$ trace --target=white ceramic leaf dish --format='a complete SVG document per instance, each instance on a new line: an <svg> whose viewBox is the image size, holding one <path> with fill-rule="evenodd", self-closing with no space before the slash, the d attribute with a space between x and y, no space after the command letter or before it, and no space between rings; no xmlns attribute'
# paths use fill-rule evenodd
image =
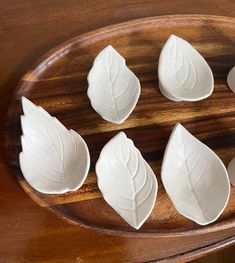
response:
<svg viewBox="0 0 235 263"><path fill-rule="evenodd" d="M173 101L196 101L204 99L208 97L212 94L214 87L214 80L212 72L209 66L203 57L199 53L198 51L191 46L188 42L181 38L174 35L171 35L166 42L162 49L160 54L158 68L159 88L162 94L167 98Z"/></svg>
<svg viewBox="0 0 235 263"><path fill-rule="evenodd" d="M230 162L227 169L230 181L233 187L235 187L235 156Z"/></svg>
<svg viewBox="0 0 235 263"><path fill-rule="evenodd" d="M235 93L235 65L229 72L227 78L227 83L232 92Z"/></svg>
<svg viewBox="0 0 235 263"><path fill-rule="evenodd" d="M68 130L54 117L53 117L41 107L36 106L26 98L22 97L22 104L24 115L21 116L21 123L23 134L21 137L22 151L19 156L20 166L22 172L26 180L33 188L42 193L49 194L60 194L70 191L74 191L80 188L87 177L90 165L90 157L88 148L84 140L79 134L72 130Z"/></svg>
<svg viewBox="0 0 235 263"><path fill-rule="evenodd" d="M151 168L142 156L138 149L134 145L133 141L131 139L127 138L124 132L120 132L107 143L103 148L100 154L100 156L96 164L96 172L98 180L98 185L106 202L129 224L136 229L139 229L147 219L151 212L154 206L157 194L158 186L157 180L155 175Z"/></svg>
<svg viewBox="0 0 235 263"><path fill-rule="evenodd" d="M138 79L130 69L126 66L124 58L110 45L109 45L98 54L94 61L93 66L88 75L88 87L87 94L94 110L105 120L114 123L119 124L126 120L135 107L140 95L140 83Z"/></svg>
<svg viewBox="0 0 235 263"><path fill-rule="evenodd" d="M165 150L161 172L161 177L165 189L176 209L179 213L201 225L207 225L217 220L224 210L228 203L230 192L230 184L226 168L218 156L208 147L192 135L180 124L177 124L173 130Z"/></svg>

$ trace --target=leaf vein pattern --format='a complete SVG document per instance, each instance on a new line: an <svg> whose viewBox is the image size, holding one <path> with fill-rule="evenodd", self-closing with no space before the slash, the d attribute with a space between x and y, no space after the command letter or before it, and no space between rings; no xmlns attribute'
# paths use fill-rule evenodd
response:
<svg viewBox="0 0 235 263"><path fill-rule="evenodd" d="M187 158L186 158L184 163L185 169L187 176L186 176L188 181L189 187L191 190L197 204L203 216L205 217L203 213L203 210L199 202L199 199L196 193L194 187L193 189L192 184L193 186L191 178L190 170L188 166L188 162L187 161L189 156L190 156L192 150L192 146L191 149L191 151L189 153ZM183 145L184 153L186 156L185 142L183 138Z"/></svg>

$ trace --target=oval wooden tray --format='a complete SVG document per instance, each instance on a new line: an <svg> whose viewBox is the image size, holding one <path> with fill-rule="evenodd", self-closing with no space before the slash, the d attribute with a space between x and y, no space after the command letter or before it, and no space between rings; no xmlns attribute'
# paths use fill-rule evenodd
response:
<svg viewBox="0 0 235 263"><path fill-rule="evenodd" d="M21 185L28 195L41 206L49 208L61 217L75 224L81 225L117 235L142 235L165 236L192 235L206 232L210 232L235 226L235 191L233 187L228 206L217 222L208 226L202 227L180 215L172 205L162 186L160 176L161 162L166 144L175 122L181 122L188 130L214 150L227 165L231 158L235 156L235 96L228 88L226 84L226 77L229 70L235 63L235 19L215 16L185 15L183 16L167 16L148 18L111 26L76 37L51 50L32 67L20 82L13 96L9 111L6 132L6 150L10 164ZM89 175L84 185L79 191L60 195L47 195L41 194L31 188L24 179L19 168L18 155L21 150L20 141L21 132L20 119L22 112L20 101L21 96L25 96L35 103L45 108L50 114L55 116L68 128L72 128L81 134L89 146L91 157L91 167ZM159 190L156 205L150 217L139 231L133 229L119 217L116 213L103 199L98 189L94 167L100 151L106 142L121 130L125 131L128 137L133 140L155 172L159 183ZM117 125L106 122L91 108L87 95L87 75L98 52L110 43L125 57L129 68L139 77L142 87L141 95L137 106L131 115L123 124ZM177 103L170 101L161 95L158 89L157 66L160 50L170 34L175 34L186 39L205 57L212 69L215 77L215 90L210 98L196 102L183 102Z"/></svg>

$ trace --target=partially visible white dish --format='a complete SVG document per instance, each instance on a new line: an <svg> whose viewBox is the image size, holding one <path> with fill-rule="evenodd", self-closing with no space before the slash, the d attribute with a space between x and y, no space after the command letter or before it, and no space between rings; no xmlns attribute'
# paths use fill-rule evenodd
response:
<svg viewBox="0 0 235 263"><path fill-rule="evenodd" d="M138 101L140 94L140 82L133 72L126 66L124 58L110 45L109 45L98 54L94 61L93 66L88 75L88 83L89 85L87 93L93 108L103 119L113 123L119 124L126 120L134 109Z"/></svg>
<svg viewBox="0 0 235 263"><path fill-rule="evenodd" d="M235 158L233 158L230 162L227 169L230 181L233 187L235 187Z"/></svg>
<svg viewBox="0 0 235 263"><path fill-rule="evenodd" d="M229 72L227 78L227 83L232 92L235 93L235 65Z"/></svg>
<svg viewBox="0 0 235 263"><path fill-rule="evenodd" d="M227 205L230 193L230 184L226 168L218 156L209 148L192 135L180 124L177 124L173 130L167 145L164 156L161 173L162 182L168 195L179 213L201 225L206 225L215 221L221 214Z"/></svg>
<svg viewBox="0 0 235 263"><path fill-rule="evenodd" d="M96 164L96 171L98 179L98 185L106 202L129 224L136 229L139 229L147 219L153 209L157 194L158 186L157 180L155 175L151 168L142 156L138 149L134 145L132 140L126 137L125 132L120 132L107 143L103 148L100 154L100 156Z"/></svg>
<svg viewBox="0 0 235 263"><path fill-rule="evenodd" d="M191 46L188 42L181 38L174 35L171 35L166 42L161 52L159 60L158 68L159 88L162 94L169 99L173 101L196 101L204 99L208 97L212 94L214 87L214 80L212 72L209 66L203 57L199 53L198 51Z"/></svg>
<svg viewBox="0 0 235 263"><path fill-rule="evenodd" d="M34 104L26 98L22 96L22 103L24 115L21 116L21 123L23 134L21 137L22 151L19 156L21 170L26 180L33 188L42 193L49 194L59 194L79 189L82 185L86 178L90 167L90 157L87 145L79 134L72 130L67 130L56 118L52 116L42 108Z"/></svg>

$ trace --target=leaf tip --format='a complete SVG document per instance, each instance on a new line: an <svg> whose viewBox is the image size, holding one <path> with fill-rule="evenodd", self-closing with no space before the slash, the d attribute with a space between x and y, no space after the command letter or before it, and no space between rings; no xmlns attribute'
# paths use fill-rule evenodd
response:
<svg viewBox="0 0 235 263"><path fill-rule="evenodd" d="M184 41L188 43L187 41L180 37L176 35L172 34L171 34L168 39L168 40L179 41L183 41L184 43Z"/></svg>
<svg viewBox="0 0 235 263"><path fill-rule="evenodd" d="M112 45L110 45L106 46L103 50L102 49L100 53L107 52L118 53L119 54L116 50Z"/></svg>
<svg viewBox="0 0 235 263"><path fill-rule="evenodd" d="M175 39L179 37L175 36L177 35L171 34L168 39Z"/></svg>
<svg viewBox="0 0 235 263"><path fill-rule="evenodd" d="M173 42L171 41L183 40L181 38L173 34L171 34L168 38L165 45L168 45L166 44Z"/></svg>
<svg viewBox="0 0 235 263"><path fill-rule="evenodd" d="M127 138L126 134L124 134L126 133L122 131L118 133L118 136L125 138Z"/></svg>
<svg viewBox="0 0 235 263"><path fill-rule="evenodd" d="M24 114L26 114L30 108L33 108L38 107L30 101L30 100L23 96L22 96L21 100L22 104L22 106Z"/></svg>
<svg viewBox="0 0 235 263"><path fill-rule="evenodd" d="M29 105L30 105L30 100L23 96L21 98L21 102L24 109L24 106Z"/></svg>
<svg viewBox="0 0 235 263"><path fill-rule="evenodd" d="M137 230L139 230L141 228L145 221L143 222L138 222L135 224L131 226Z"/></svg>
<svg viewBox="0 0 235 263"><path fill-rule="evenodd" d="M115 50L111 44L109 44L106 48L111 50Z"/></svg>
<svg viewBox="0 0 235 263"><path fill-rule="evenodd" d="M181 123L179 122L177 122L174 127L172 133L176 132L174 131L185 129Z"/></svg>

